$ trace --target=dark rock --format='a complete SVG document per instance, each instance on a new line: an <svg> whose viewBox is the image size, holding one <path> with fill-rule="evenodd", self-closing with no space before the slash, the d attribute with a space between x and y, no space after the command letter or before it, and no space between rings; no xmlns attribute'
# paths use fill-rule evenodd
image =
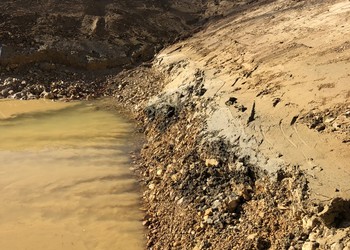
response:
<svg viewBox="0 0 350 250"><path fill-rule="evenodd" d="M4 98L8 97L9 93L9 89L7 87L5 90L4 88L1 92L1 94Z"/></svg>
<svg viewBox="0 0 350 250"><path fill-rule="evenodd" d="M325 124L321 123L322 124L318 124L315 129L319 132L325 130L326 127Z"/></svg>
<svg viewBox="0 0 350 250"><path fill-rule="evenodd" d="M281 101L281 99L280 98L276 98L274 99L273 100L273 107L276 107L278 103L282 102Z"/></svg>
<svg viewBox="0 0 350 250"><path fill-rule="evenodd" d="M12 96L14 99L21 99L23 96L22 92L18 92L16 93Z"/></svg>
<svg viewBox="0 0 350 250"><path fill-rule="evenodd" d="M228 101L225 102L225 105L230 106L236 103L237 102L237 98L233 97L230 97Z"/></svg>
<svg viewBox="0 0 350 250"><path fill-rule="evenodd" d="M228 199L227 206L227 210L232 213L235 212L235 211L239 205L240 203L240 198L238 197L232 197Z"/></svg>
<svg viewBox="0 0 350 250"><path fill-rule="evenodd" d="M207 89L203 88L200 88L198 91L197 90L195 95L198 96L202 96L206 93Z"/></svg>
<svg viewBox="0 0 350 250"><path fill-rule="evenodd" d="M326 205L322 212L318 214L318 215L327 227L331 227L342 228L350 226L350 200L345 200L342 198L338 197L331 200L330 204Z"/></svg>

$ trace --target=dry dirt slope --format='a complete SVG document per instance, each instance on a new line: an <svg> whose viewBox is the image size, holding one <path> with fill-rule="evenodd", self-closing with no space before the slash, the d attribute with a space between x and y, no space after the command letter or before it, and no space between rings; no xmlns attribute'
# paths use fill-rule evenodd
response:
<svg viewBox="0 0 350 250"><path fill-rule="evenodd" d="M0 17L0 37L3 48L1 60L1 65L15 69L24 65L39 62L56 63L80 68L101 69L125 66L151 59L155 52L167 44L187 34L192 30L202 24L206 19L221 14L221 7L213 1L156 1L148 0L144 1L136 0L131 1L93 0L83 0L63 1L47 0L11 1L5 0L0 3L1 12ZM246 2L244 1L227 2L230 7Z"/></svg>
<svg viewBox="0 0 350 250"><path fill-rule="evenodd" d="M279 160L299 165L310 173L310 180L315 191L320 194L317 198L322 199L322 195L331 197L340 192L349 193L350 165L349 135L350 129L350 29L347 24L350 17L350 5L348 1L335 1L318 3L301 4L279 2L238 15L230 16L208 27L205 31L200 32L189 39L163 50L157 57L155 65L170 71L171 83L166 87L168 91L173 91L186 84L195 72L202 71L204 88L208 90L202 98L213 98L214 121L208 123L209 129L222 131L221 134L234 141L236 137L232 120L242 119L246 131L254 135L259 143L259 150L272 158L280 154ZM270 171L275 171L277 167L265 166ZM254 105L254 116L251 122L247 122L252 114Z"/></svg>
<svg viewBox="0 0 350 250"><path fill-rule="evenodd" d="M103 95L103 87L106 76L116 74L123 69L132 68L143 62L152 59L155 53L168 44L190 34L207 20L218 15L227 8L242 4L247 1L227 1L225 7L213 0L197 1L157 1L149 0L145 1L135 0L131 1L95 0L84 1L80 0L67 1L45 0L13 1L5 0L0 2L0 43L1 47L0 66L0 83L7 86L0 86L0 97L10 97L20 99L31 99L46 95L52 99L76 99Z"/></svg>
<svg viewBox="0 0 350 250"><path fill-rule="evenodd" d="M35 62L51 62L80 68L99 69L118 67L152 58L154 52L177 37L182 35L199 21L203 6L199 3L193 2L189 11L183 11L186 2L173 6L166 1L111 1L107 0L95 1L82 1L78 0L70 1L34 0L30 1L2 1L0 5L2 11L0 15L1 25L1 42L4 46L1 64L14 68Z"/></svg>
<svg viewBox="0 0 350 250"><path fill-rule="evenodd" d="M144 151L147 169L142 171L149 188L144 194L150 205L147 223L151 231L149 245L155 249L293 249L349 249L350 175L350 117L349 30L350 1L318 1L312 2L276 1L271 3L228 15L221 20L213 22L192 37L162 50L155 58L152 70L164 75L166 86L161 94L149 101L146 111L148 126L147 132L149 141ZM238 215L229 214L234 197L238 197ZM158 156L149 157L151 151ZM241 181L241 174L248 178ZM185 224L180 222L186 217Z"/></svg>

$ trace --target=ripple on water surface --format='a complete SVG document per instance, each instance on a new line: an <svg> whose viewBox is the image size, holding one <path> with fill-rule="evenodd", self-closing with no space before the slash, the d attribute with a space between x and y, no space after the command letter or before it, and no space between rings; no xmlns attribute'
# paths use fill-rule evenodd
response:
<svg viewBox="0 0 350 250"><path fill-rule="evenodd" d="M130 146L131 125L113 113L100 109L94 104L80 103L68 104L39 101L26 102L22 101L0 101L0 177L0 249L15 250L59 250L81 250L142 249L144 243L139 200L138 187L129 170L129 161L127 153Z"/></svg>

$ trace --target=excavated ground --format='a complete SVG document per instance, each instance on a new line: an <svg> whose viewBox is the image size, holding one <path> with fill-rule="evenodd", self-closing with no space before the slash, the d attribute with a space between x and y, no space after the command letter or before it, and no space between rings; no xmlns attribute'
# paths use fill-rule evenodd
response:
<svg viewBox="0 0 350 250"><path fill-rule="evenodd" d="M141 152L135 155L135 170L144 189L143 193L145 214L143 225L148 228L147 248L155 249L350 249L349 150L350 123L349 82L349 30L350 3L343 0L311 1L123 1L62 1L2 1L0 41L2 45L0 60L0 93L3 98L31 99L40 97L57 100L87 99L113 95L115 101L109 104L132 114L146 138Z"/></svg>

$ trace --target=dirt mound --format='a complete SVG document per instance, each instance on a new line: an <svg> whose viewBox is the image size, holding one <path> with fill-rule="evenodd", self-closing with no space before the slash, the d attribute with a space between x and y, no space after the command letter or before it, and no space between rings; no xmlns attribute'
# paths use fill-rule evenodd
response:
<svg viewBox="0 0 350 250"><path fill-rule="evenodd" d="M320 4L297 1L281 1L260 5L238 13L234 12L191 37L161 51L154 60L151 75L162 75L162 92L148 101L143 110L141 101L137 107L139 118L145 125L147 143L142 152L140 171L146 186L144 194L148 211L144 224L150 229L148 246L153 249L340 249L350 247L348 222L349 166L349 114L348 77L346 60L349 56L346 38L350 30L342 24L348 19L350 6L347 1L331 1ZM138 87L143 84L138 79L152 78L145 67L142 71L127 74L127 81ZM133 99L124 88L119 98L126 100ZM146 80L145 90L151 81Z"/></svg>
<svg viewBox="0 0 350 250"><path fill-rule="evenodd" d="M113 75L126 68L131 68L151 59L163 47L175 41L190 35L206 21L211 18L221 14L225 7L215 1L127 1L95 0L83 1L79 0L69 1L40 0L24 1L5 1L0 2L0 43L1 47L0 62L0 77L2 96L23 99L39 98L49 92L50 99L71 99L96 97L103 95L103 86L108 75ZM72 91L61 91L56 87L58 83L64 88L71 87ZM19 88L16 83L8 84L17 81L26 83ZM242 3L232 1L230 5L238 5ZM37 86L29 87L33 85L40 85L39 91ZM213 12L207 11L214 8Z"/></svg>
<svg viewBox="0 0 350 250"><path fill-rule="evenodd" d="M165 1L112 1L108 0L94 1L58 1L43 0L39 1L2 1L0 5L2 10L0 17L1 24L0 41L3 47L1 59L1 65L14 68L29 64L40 62L46 62L62 64L79 68L98 69L121 67L151 59L155 53L167 44L185 35L194 28L199 26L204 17L206 3L201 1L183 1L179 2Z"/></svg>

